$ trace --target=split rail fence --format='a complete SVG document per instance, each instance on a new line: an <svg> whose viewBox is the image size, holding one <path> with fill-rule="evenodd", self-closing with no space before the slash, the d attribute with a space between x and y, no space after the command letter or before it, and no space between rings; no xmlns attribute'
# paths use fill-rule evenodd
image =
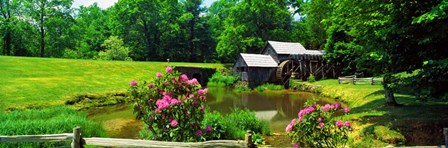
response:
<svg viewBox="0 0 448 148"><path fill-rule="evenodd" d="M42 135L29 135L7 136L0 136L0 143L7 142L60 142L71 141L71 146L66 146L73 148L82 148L86 145L94 146L113 147L157 147L161 148L166 147L193 147L197 148L208 147L256 147L256 145L252 143L252 131L247 131L244 141L240 140L216 140L201 142L169 142L161 141L143 140L131 139L109 138L81 138L81 128L77 127L73 129L73 133L56 134Z"/></svg>
<svg viewBox="0 0 448 148"><path fill-rule="evenodd" d="M338 83L341 84L345 84L350 83L355 85L356 84L369 84L371 85L382 84L383 80L383 78L377 78L373 77L365 78L357 78L357 76L355 75L350 75L352 76L348 76L338 77Z"/></svg>

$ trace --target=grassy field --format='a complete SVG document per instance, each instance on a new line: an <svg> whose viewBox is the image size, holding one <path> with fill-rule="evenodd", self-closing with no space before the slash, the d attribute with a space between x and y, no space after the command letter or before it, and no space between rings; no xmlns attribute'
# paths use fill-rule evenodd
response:
<svg viewBox="0 0 448 148"><path fill-rule="evenodd" d="M16 57L12 57L0 56L0 112L10 108L22 108L36 106L50 106L64 104L64 96L69 96L77 94L116 91L126 91L131 80L149 80L155 77L157 71L163 72L166 66L186 66L216 68L223 68L222 64L187 63L165 62L138 62L116 61L81 60L65 59L43 58Z"/></svg>
<svg viewBox="0 0 448 148"><path fill-rule="evenodd" d="M415 97L409 94L412 90L402 90L395 94L396 100L403 106L391 107L384 106L384 93L382 85L364 85L338 84L337 80L323 80L312 83L302 82L293 82L293 86L302 83L313 85L318 85L324 87L316 87L323 95L338 99L349 104L351 110L351 114L348 118L355 121L355 128L352 137L353 137L352 146L359 147L386 146L390 144L397 145L405 144L406 145L434 145L443 144L443 136L442 127L448 127L448 112L445 111L448 106L448 102L434 102L436 101L422 102L416 101ZM404 137L407 141L402 141Z"/></svg>

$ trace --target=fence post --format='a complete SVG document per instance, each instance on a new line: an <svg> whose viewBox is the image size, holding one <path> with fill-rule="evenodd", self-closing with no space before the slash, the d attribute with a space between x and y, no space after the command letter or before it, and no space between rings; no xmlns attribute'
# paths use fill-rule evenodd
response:
<svg viewBox="0 0 448 148"><path fill-rule="evenodd" d="M356 76L355 74L352 78L352 84L355 85L356 81L355 83Z"/></svg>
<svg viewBox="0 0 448 148"><path fill-rule="evenodd" d="M372 85L374 85L374 77L372 77L371 84Z"/></svg>
<svg viewBox="0 0 448 148"><path fill-rule="evenodd" d="M245 135L245 142L247 143L247 147L250 148L256 147L255 146L253 142L252 143L252 138L253 132L251 130L247 130L247 133Z"/></svg>
<svg viewBox="0 0 448 148"><path fill-rule="evenodd" d="M448 148L448 128L443 128L443 132L445 140L445 147Z"/></svg>
<svg viewBox="0 0 448 148"><path fill-rule="evenodd" d="M80 127L77 127L73 128L73 140L71 144L71 148L81 148L81 129Z"/></svg>

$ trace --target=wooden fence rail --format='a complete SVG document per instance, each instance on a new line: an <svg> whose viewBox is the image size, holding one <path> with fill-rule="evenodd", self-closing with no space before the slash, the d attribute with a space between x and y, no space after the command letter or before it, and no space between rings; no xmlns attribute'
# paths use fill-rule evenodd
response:
<svg viewBox="0 0 448 148"><path fill-rule="evenodd" d="M350 75L352 76L348 76L338 77L338 82L339 84L343 84L350 83L355 85L356 84L368 84L373 85L378 84L382 84L383 80L382 78L376 78L372 77L366 78L357 78L356 75Z"/></svg>
<svg viewBox="0 0 448 148"><path fill-rule="evenodd" d="M116 147L196 147L234 147L256 147L256 145L252 143L252 131L247 131L244 141L240 140L216 140L201 142L169 142L161 141L143 140L131 139L109 138L81 138L81 128L77 127L73 129L73 133L56 134L42 135L29 135L7 136L0 136L0 143L9 142L56 142L71 141L71 148L81 148L85 145L95 146Z"/></svg>

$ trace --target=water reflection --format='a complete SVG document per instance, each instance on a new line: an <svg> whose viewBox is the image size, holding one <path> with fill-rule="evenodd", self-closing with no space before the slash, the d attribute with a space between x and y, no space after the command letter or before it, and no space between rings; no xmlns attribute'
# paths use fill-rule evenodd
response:
<svg viewBox="0 0 448 148"><path fill-rule="evenodd" d="M265 120L268 120L271 124L273 132L279 132L284 131L284 127L288 124L291 119L297 117L297 114L307 100L312 99L317 99L320 105L331 101L327 99L311 93L306 92L282 91L266 91L262 93L254 92L240 93L236 93L231 90L227 88L209 88L207 99L207 103L211 110L215 110L224 114L229 113L235 108L245 109L249 109L255 111L258 118Z"/></svg>

